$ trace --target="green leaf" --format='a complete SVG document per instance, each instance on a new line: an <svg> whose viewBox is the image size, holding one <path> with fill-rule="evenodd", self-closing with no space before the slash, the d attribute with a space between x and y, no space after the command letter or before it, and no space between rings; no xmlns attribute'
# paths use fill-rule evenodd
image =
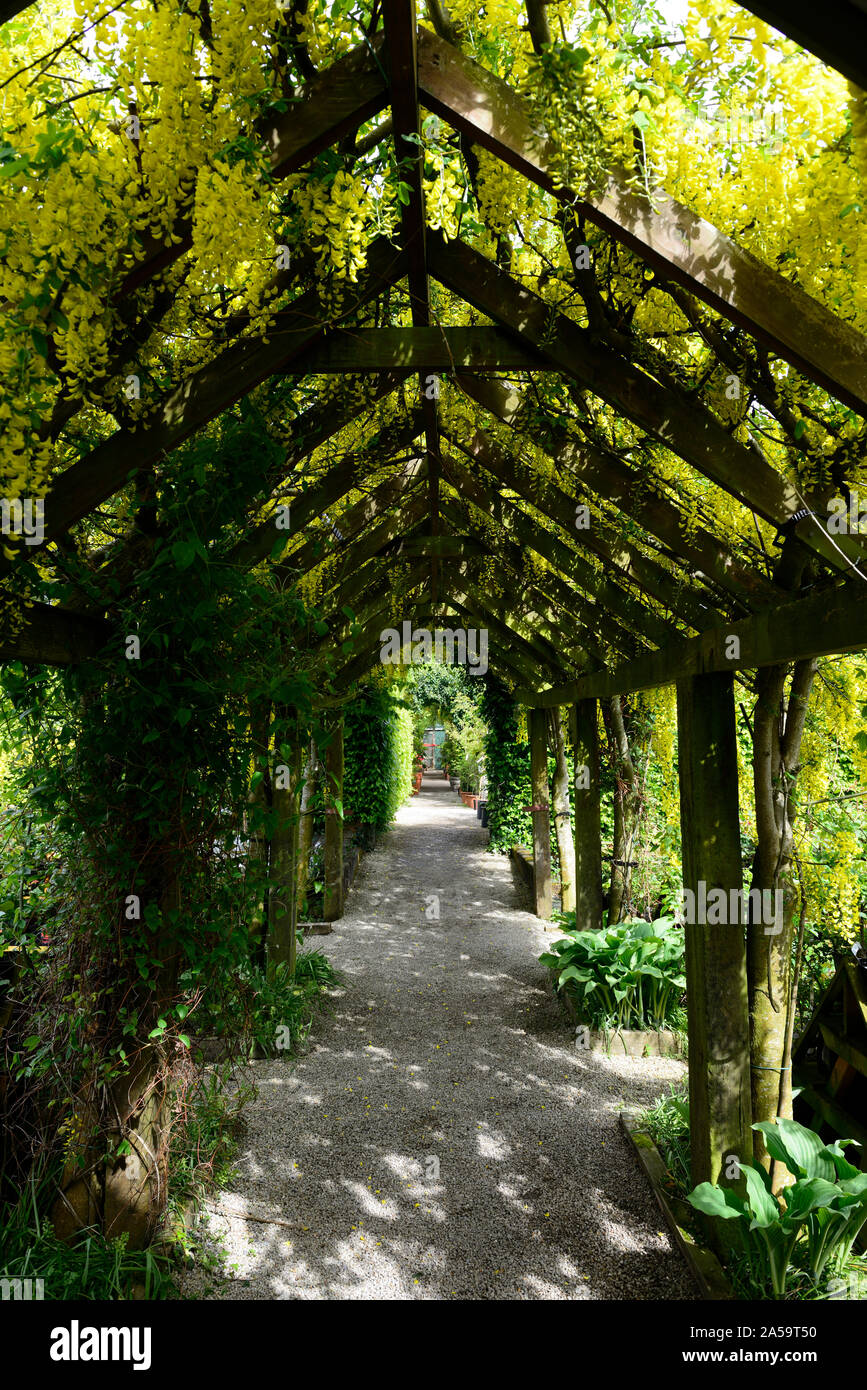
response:
<svg viewBox="0 0 867 1390"><path fill-rule="evenodd" d="M193 563L197 553L197 543L192 541L178 541L171 546L171 554L176 566L180 570L185 570Z"/></svg>
<svg viewBox="0 0 867 1390"><path fill-rule="evenodd" d="M708 1182L704 1182L696 1187L687 1197L687 1201L697 1210L707 1215L728 1219L744 1218L747 1214L743 1202L731 1189L718 1187Z"/></svg>

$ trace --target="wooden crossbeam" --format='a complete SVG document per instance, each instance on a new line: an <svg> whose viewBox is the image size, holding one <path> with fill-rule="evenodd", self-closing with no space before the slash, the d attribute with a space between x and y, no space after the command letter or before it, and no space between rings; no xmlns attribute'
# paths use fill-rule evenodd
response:
<svg viewBox="0 0 867 1390"><path fill-rule="evenodd" d="M359 480L374 467L383 465L390 456L411 445L420 429L420 416L415 412L407 418L397 421L387 429L379 432L363 449L340 460L317 479L290 504L288 524L278 530L276 526L276 514L263 520L234 546L229 559L246 569L274 555L279 542L286 544L305 529L311 521L320 517L325 510L358 485ZM292 564L291 557L286 557L287 563Z"/></svg>
<svg viewBox="0 0 867 1390"><path fill-rule="evenodd" d="M573 477L578 487L587 487L616 506L673 551L677 557L690 566L695 577L705 576L748 608L778 601L784 594L771 580L734 557L724 543L709 531L689 524L674 504L647 487L646 480L617 456L571 438L564 429L559 444L540 441L528 418L527 402L518 389L494 380L466 374L456 376L455 381L468 396L493 415L528 437L551 458L557 467Z"/></svg>
<svg viewBox="0 0 867 1390"><path fill-rule="evenodd" d="M457 499L453 502L446 494L440 503L444 521L457 529L466 524L485 543L510 581L510 610L517 602L518 594L534 609L540 622L547 626L551 635L549 639L558 643L576 664L605 664L607 657L588 629L589 609L577 592L571 589L559 575L549 570L541 581L530 583L527 579L526 551L512 541L503 533L499 533L494 541L474 528L471 520L466 519Z"/></svg>
<svg viewBox="0 0 867 1390"><path fill-rule="evenodd" d="M415 489L426 478L426 463L418 459L402 466L400 470L368 493L363 499L328 518L332 525L332 530L321 530L311 534L305 542L275 567L275 577L292 583L298 575L306 572L332 554L336 548L357 538L373 523L400 501L406 501Z"/></svg>
<svg viewBox="0 0 867 1390"><path fill-rule="evenodd" d="M5 631L0 634L0 662L18 661L58 666L77 664L98 654L112 634L111 624L99 617L35 601L19 610L8 610L4 621Z"/></svg>
<svg viewBox="0 0 867 1390"><path fill-rule="evenodd" d="M862 88L867 88L867 13L862 0L824 0L820 7L811 0L738 0L743 7L761 18L836 69Z"/></svg>
<svg viewBox="0 0 867 1390"><path fill-rule="evenodd" d="M532 124L522 99L510 86L436 35L421 29L418 43L420 96L423 104L465 135L550 192L575 205L575 211L596 224L653 266L662 277L671 279L744 328L834 396L862 414L867 413L867 338L703 219L662 192L654 194L655 209L628 189L624 178L612 178L602 196L576 201L569 190L556 187L544 139ZM824 25L824 12L812 22L818 31ZM819 14L806 0L797 7ZM858 62L862 71L867 63L862 52ZM840 47L849 47L841 32ZM859 27L863 30L867 21L862 14Z"/></svg>
<svg viewBox="0 0 867 1390"><path fill-rule="evenodd" d="M552 707L585 698L604 698L667 685L685 677L713 672L740 670L791 662L804 658L834 655L867 648L867 606L864 582L850 581L834 589L819 592L772 609L763 610L737 622L712 628L695 638L679 640L608 671L584 677L575 682L540 693L522 689L516 696L525 704L540 707Z"/></svg>
<svg viewBox="0 0 867 1390"><path fill-rule="evenodd" d="M544 352L559 368L762 517L780 527L790 524L804 505L804 498L793 484L776 472L757 452L738 443L710 413L682 394L658 382L551 307L465 243L431 235L427 249L431 273L445 286ZM793 525L794 534L835 568L850 571L854 559L867 553L867 547L859 536L840 536L833 541L819 522L811 516ZM811 496L806 501L817 515L826 515L831 489Z"/></svg>
<svg viewBox="0 0 867 1390"><path fill-rule="evenodd" d="M542 553L543 544L548 552L545 557L556 556L552 561L562 573L593 595L597 602L619 618L623 623L646 639L660 645L671 639L678 631L672 624L652 611L618 583L614 577L607 577L609 571L598 572L591 563L554 533L548 533L536 520L534 534L538 538L534 547ZM481 451L474 453L450 435L452 442L488 470L488 455ZM517 524L516 509L510 510L513 527ZM528 521L533 521L523 513Z"/></svg>
<svg viewBox="0 0 867 1390"><path fill-rule="evenodd" d="M326 374L379 372L393 368L417 370L426 377L431 373L451 373L461 369L469 371L505 371L522 370L550 372L556 370L544 356L497 328L485 327L341 328L328 333L322 342L304 355L303 366L305 374Z"/></svg>

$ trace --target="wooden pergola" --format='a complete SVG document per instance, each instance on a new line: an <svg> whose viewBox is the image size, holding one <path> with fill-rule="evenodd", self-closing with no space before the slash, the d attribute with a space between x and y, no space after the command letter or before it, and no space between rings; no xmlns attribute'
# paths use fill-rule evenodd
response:
<svg viewBox="0 0 867 1390"><path fill-rule="evenodd" d="M419 145L424 111L458 134L466 159L481 147L652 268L657 283L700 318L705 305L859 415L867 415L867 342L853 328L691 210L662 194L651 208L614 172L602 194L581 199L558 185L552 157L517 93L460 50L445 19L437 33L417 25L413 0L382 0L383 23L372 41L314 77L304 98L271 124L265 137L275 178L302 171L317 154L379 120L364 142L392 141L408 185L398 239L372 243L351 299L335 318L303 283L304 263L277 272L273 283L285 302L264 337L245 334L245 318L227 319L213 358L176 386L144 429L120 428L53 481L46 501L44 562L50 565L70 530L270 376L369 375L367 406L322 404L299 416L280 474L262 478L263 492L277 495L290 479L295 488L285 556L274 558L275 522L256 505L231 558L245 569L272 562L292 584L330 556L329 585L320 605L331 626L321 648L353 644L328 693L333 700L379 663L380 631L392 622L398 587L401 617L417 623L486 628L491 661L527 708L534 767L533 808L536 912L552 913L544 710L570 706L576 764L598 768L597 700L677 683L685 884L741 889L734 683L738 672L867 647L865 537L830 535L823 521L839 486L805 495L645 356L639 361L593 323L593 273L578 269L572 240L563 232L591 323L585 328L463 241L428 228ZM743 933L722 928L686 927L695 1180L718 1177L725 1154L749 1152L749 1029ZM638 464L560 418L540 420L531 385L538 373L556 374L575 402L587 392L779 532L780 554L773 567L708 515L689 523L669 488L651 488ZM106 606L33 604L0 643L0 659L63 665L96 655L114 635L108 574L130 581L148 554L136 534L115 545L100 571ZM867 87L867 17L861 4L830 0L821 8L792 0L746 6ZM574 792L579 925L599 924L602 909L599 780ZM143 288L157 289L151 323L171 306L160 277L192 246L191 220L182 218L165 244L145 243L116 297L133 305ZM327 915L341 912L342 825L327 817ZM358 417L358 448L307 479L304 462ZM472 433L456 430L442 411L431 378L446 379L475 412ZM441 326L432 310L432 284L488 321L478 326ZM402 391L415 402L395 425L365 435L367 407ZM406 285L413 326L378 326L381 297ZM540 490L520 453L528 440L550 457L552 477ZM527 0L530 33L538 47L550 40L543 0ZM56 440L81 403L63 399L44 433ZM486 593L483 573L492 562L505 583L506 601ZM575 530L576 498L599 512L588 530ZM0 560L0 581L13 579L26 551ZM359 481L386 468L387 476L354 501ZM343 754L337 739L329 756L338 781ZM113 345L115 364L124 362L129 341ZM0 2L0 22L24 8ZM313 526L328 512L329 539Z"/></svg>

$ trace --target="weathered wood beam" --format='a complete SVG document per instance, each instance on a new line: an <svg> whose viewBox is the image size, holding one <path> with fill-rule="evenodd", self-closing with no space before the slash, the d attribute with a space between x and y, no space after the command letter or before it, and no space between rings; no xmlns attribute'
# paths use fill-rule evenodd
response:
<svg viewBox="0 0 867 1390"><path fill-rule="evenodd" d="M551 919L553 891L551 865L549 789L547 759L547 720L543 710L530 709L527 717L531 759L532 808L534 883L534 909L537 916L544 919Z"/></svg>
<svg viewBox="0 0 867 1390"><path fill-rule="evenodd" d="M638 651L646 640L643 629L637 635L609 612L604 613L594 594L592 608L586 592L574 592L571 588L585 589L587 566L582 564L577 554L515 504L482 486L479 480L452 455L443 459L446 476L458 492L471 500L492 519L505 536L534 551L553 567L552 578L559 579L574 596L570 612L599 642L606 640L623 653Z"/></svg>
<svg viewBox="0 0 867 1390"><path fill-rule="evenodd" d="M763 610L737 622L712 628L695 638L678 640L659 650L642 655L612 670L587 676L565 687L539 692L521 690L515 696L529 706L547 708L583 698L603 698L664 686L689 676L753 668L798 660L804 657L832 655L867 649L867 608L863 581L857 580L809 595L773 609Z"/></svg>
<svg viewBox="0 0 867 1390"><path fill-rule="evenodd" d="M677 631L673 625L655 613L613 578L606 577L608 570L596 570L591 563L553 532L548 533L540 523L528 518L535 526L538 542L534 547L547 557L556 555L555 563L561 572L592 595L597 602L612 613L637 634L660 645L674 637ZM487 455L480 452L471 456L488 469ZM462 444L450 434L451 442L469 454L469 447Z"/></svg>
<svg viewBox="0 0 867 1390"><path fill-rule="evenodd" d="M556 370L548 360L533 349L495 327L448 327L428 326L407 328L348 328L329 332L321 343L305 354L303 361L305 374L327 374L377 372L393 368L430 373L450 373L460 369L469 371Z"/></svg>
<svg viewBox="0 0 867 1390"><path fill-rule="evenodd" d="M547 571L543 580L530 583L527 578L527 552L497 528L496 538L478 528L462 507L447 494L440 500L443 519L458 532L465 526L482 542L495 557L509 581L509 612L518 610L519 598L534 610L540 631L567 656L570 664L591 669L606 662L607 658L587 629L586 608L581 596L552 571Z"/></svg>
<svg viewBox="0 0 867 1390"><path fill-rule="evenodd" d="M501 622L498 628L498 640L488 650L488 662L491 669L507 673L512 680L526 681L529 673L539 670L539 662L534 653L525 651L520 637L512 630L507 622ZM428 626L433 630L455 630L455 618L466 627L484 627L487 619L471 604L464 603L451 594L442 595L433 611L421 605L415 610L414 621Z"/></svg>
<svg viewBox="0 0 867 1390"><path fill-rule="evenodd" d="M331 529L322 529L311 534L305 542L274 567L275 577L289 583L318 564L340 546L360 537L363 532L399 502L406 502L415 489L425 479L426 465L421 459L401 465L400 471L370 491L362 500L331 515L330 511L323 519L328 522Z"/></svg>
<svg viewBox="0 0 867 1390"><path fill-rule="evenodd" d="M738 443L711 414L684 395L659 382L597 340L565 315L557 314L545 302L466 244L431 235L428 245L430 272L445 286L544 352L560 369L763 518L782 528L804 507L804 497L795 486L771 467L757 452ZM855 536L838 536L835 545L818 521L809 516L792 527L797 537L837 569L851 570L847 557L867 555L867 545ZM826 515L831 489L806 499L815 512Z"/></svg>
<svg viewBox="0 0 867 1390"><path fill-rule="evenodd" d="M578 483L616 506L673 551L676 556L691 566L694 576L705 576L749 608L778 601L784 592L758 570L738 561L720 539L702 527L694 528L668 499L649 489L646 480L618 456L569 437L564 430L560 443L540 442L528 416L527 400L516 388L492 379L460 374L454 380L469 397L493 415L531 439L561 469L573 476Z"/></svg>
<svg viewBox="0 0 867 1390"><path fill-rule="evenodd" d="M425 515L426 501L421 490L411 494L401 509L387 514L375 525L345 547L341 547L338 553L338 563L329 575L329 589L334 589L355 574L369 560L378 555L392 542L417 526Z"/></svg>
<svg viewBox="0 0 867 1390"><path fill-rule="evenodd" d="M738 919L728 922L722 926L687 920L685 934L689 1052L691 1171L693 1184L728 1182L727 1158L751 1155L750 1029L745 936ZM715 889L740 895L743 885L739 812L737 741L732 673L723 672L686 678L677 683L678 753L683 853L683 884L695 904Z"/></svg>
<svg viewBox="0 0 867 1390"><path fill-rule="evenodd" d="M660 191L654 193L655 208L627 188L624 176L612 178L602 196L577 201L569 189L556 188L545 138L532 125L523 101L509 85L429 31L419 31L419 83L422 103L465 135L550 192L573 204L576 212L596 224L653 266L661 276L671 279L744 328L834 396L862 414L867 413L867 339L708 222ZM863 86L866 48L851 47L841 28L839 47L855 55ZM798 0L798 9L816 14L807 0ZM824 15L812 21L816 31L824 28ZM854 6L837 0L838 5L854 16ZM864 31L867 21L862 14L854 28Z"/></svg>
<svg viewBox="0 0 867 1390"><path fill-rule="evenodd" d="M526 670L538 670L543 667L552 670L563 669L559 652L550 644L539 637L520 632L513 624L512 615L496 615L486 600L470 582L456 578L453 582L450 578L447 600L469 625L488 630L489 638L494 638L494 647L501 646L515 658L520 658Z"/></svg>
<svg viewBox="0 0 867 1390"><path fill-rule="evenodd" d="M312 520L320 518L326 510L358 485L373 467L381 467L390 456L411 445L419 432L420 418L414 413L404 420L400 420L375 435L362 450L341 459L290 504L288 524L278 530L276 512L253 528L230 552L230 560L247 569L273 555L278 542L286 544L294 537L303 532ZM292 567L292 555L285 557L284 563Z"/></svg>
<svg viewBox="0 0 867 1390"><path fill-rule="evenodd" d="M77 664L99 654L112 634L112 625L99 617L39 602L35 602L17 610L7 608L0 640L0 663L17 661L58 666Z"/></svg>
<svg viewBox="0 0 867 1390"><path fill-rule="evenodd" d="M867 13L861 0L827 0L819 7L811 0L738 0L743 7L756 15L839 71L860 87L867 89Z"/></svg>
<svg viewBox="0 0 867 1390"><path fill-rule="evenodd" d="M403 183L408 187L408 197L401 205L401 243L407 259L407 275L413 326L422 328L430 326L430 297L426 249L426 217L418 85L416 0L383 0L383 19L396 159ZM419 371L419 393L424 418L428 460L428 477L432 533L438 533L439 469L439 437L436 398L428 389L427 372ZM438 565L435 558L431 565L431 593L435 598L438 579Z"/></svg>

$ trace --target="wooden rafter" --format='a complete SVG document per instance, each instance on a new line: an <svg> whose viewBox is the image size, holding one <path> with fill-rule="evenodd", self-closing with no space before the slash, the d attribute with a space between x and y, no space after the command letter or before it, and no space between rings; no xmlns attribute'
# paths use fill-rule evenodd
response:
<svg viewBox="0 0 867 1390"><path fill-rule="evenodd" d="M416 0L383 0L383 15L395 151L399 169L406 171L402 181L408 189L407 200L401 204L401 241L407 260L407 275L413 326L420 328L430 327L430 298L426 250L426 219L418 87ZM419 391L424 420L428 459L428 478L431 530L435 535L439 528L439 436L436 397L428 392L427 374L423 369L419 374ZM431 559L431 594L436 597L438 578L438 563Z"/></svg>
<svg viewBox="0 0 867 1390"><path fill-rule="evenodd" d="M737 0L742 5L836 69L862 88L867 88L867 13L862 0L824 0L820 7L811 0Z"/></svg>
<svg viewBox="0 0 867 1390"><path fill-rule="evenodd" d="M648 489L645 480L615 453L605 452L569 435L564 428L559 434L559 442L540 441L529 420L527 400L517 388L475 375L458 375L455 382L474 402L525 436L550 457L556 467L574 478L577 488L585 487L613 504L671 550L675 556L691 567L694 577L704 576L749 609L779 600L784 592L760 572L737 559L723 542L710 531L688 523L677 507L662 494Z"/></svg>
<svg viewBox="0 0 867 1390"><path fill-rule="evenodd" d="M569 190L557 187L543 139L534 127L520 97L509 85L436 35L419 30L419 79L421 100L431 111L543 188L571 203L577 213L592 221L655 268L661 276L681 284L733 322L738 323L814 381L856 411L867 414L867 339L719 230L662 192L654 196L655 208L628 190L623 179L612 179L602 197L576 201Z"/></svg>
<svg viewBox="0 0 867 1390"><path fill-rule="evenodd" d="M523 547L533 551L549 564L574 597L573 606L577 621L585 621L582 615L586 608L597 618L603 612L597 597L586 583L588 566L554 534L542 527L519 506L505 499L484 484L452 454L443 456L444 475L462 497L472 501L506 536ZM615 646L626 652L638 651L647 640L644 625L637 632L622 624L617 609L605 614L605 628ZM591 633L602 631L590 622L586 625Z"/></svg>
<svg viewBox="0 0 867 1390"><path fill-rule="evenodd" d="M231 345L213 361L196 371L161 403L156 420L132 430L123 427L58 477L52 485L45 503L45 538L52 541L123 487L134 473L153 464L251 390L302 353L324 331L329 319L314 291L303 295L297 303L277 315L266 336L244 339ZM404 268L401 256L383 239L372 247L366 274L360 278L353 311L401 278ZM0 556L0 574L7 572L13 563Z"/></svg>
<svg viewBox="0 0 867 1390"><path fill-rule="evenodd" d="M835 568L850 571L853 561L867 552L864 542L856 536L840 536L834 543L815 517L826 515L832 488L806 498L755 451L738 443L705 408L652 378L543 301L486 258L459 240L447 243L432 234L428 248L431 273L448 288L546 354L557 367L760 516L779 527L792 524L796 536ZM812 514L794 524L793 519L806 502Z"/></svg>
<svg viewBox="0 0 867 1390"><path fill-rule="evenodd" d="M547 479L542 485L481 430L477 430L461 447L490 473L503 486L511 490L553 522L575 543L604 561L607 571L629 581L697 632L706 626L714 615L706 597L692 587L689 581L672 574L657 561L614 533L611 527L597 516L585 530L576 531L576 501L561 489L553 479Z"/></svg>

